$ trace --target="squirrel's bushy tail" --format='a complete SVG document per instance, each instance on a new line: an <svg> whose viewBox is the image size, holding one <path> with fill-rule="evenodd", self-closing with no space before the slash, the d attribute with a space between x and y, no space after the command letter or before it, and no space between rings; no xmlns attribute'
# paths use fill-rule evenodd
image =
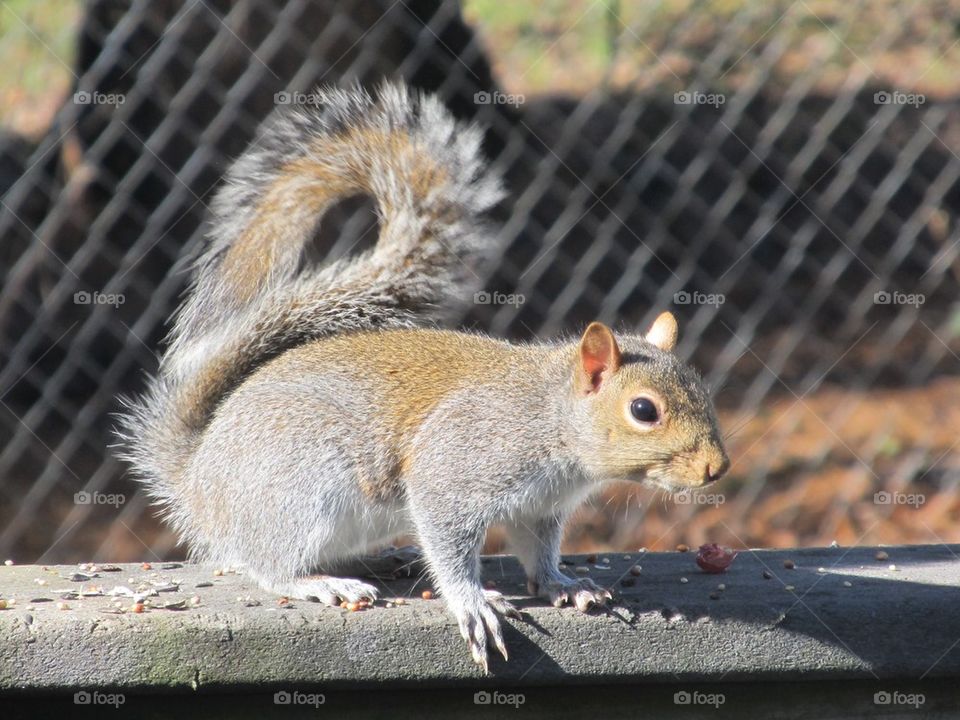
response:
<svg viewBox="0 0 960 720"><path fill-rule="evenodd" d="M257 140L233 165L211 207L210 232L195 265L192 285L171 332L169 348L146 395L128 403L120 423L121 453L159 501L173 505L175 486L199 436L220 400L257 367L285 350L314 338L352 330L407 326L425 321L472 295L470 263L492 244L478 217L501 198L500 180L488 170L481 154L481 131L455 121L437 98L419 95L398 84L383 84L374 98L362 90L319 90L316 104L283 108L266 121ZM381 224L377 245L362 254L318 268L303 268L303 254L326 210L344 198L361 194L373 196Z"/></svg>

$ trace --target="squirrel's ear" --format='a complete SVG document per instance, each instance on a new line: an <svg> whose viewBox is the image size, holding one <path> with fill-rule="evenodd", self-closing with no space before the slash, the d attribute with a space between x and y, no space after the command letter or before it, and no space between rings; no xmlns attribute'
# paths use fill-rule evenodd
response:
<svg viewBox="0 0 960 720"><path fill-rule="evenodd" d="M579 387L587 393L595 392L606 379L621 367L621 353L611 329L599 322L593 322L586 328L579 345L580 367Z"/></svg>
<svg viewBox="0 0 960 720"><path fill-rule="evenodd" d="M645 336L645 340L662 350L666 351L670 351L675 347L678 337L678 327L677 322L673 315L669 312L663 312L656 319Z"/></svg>

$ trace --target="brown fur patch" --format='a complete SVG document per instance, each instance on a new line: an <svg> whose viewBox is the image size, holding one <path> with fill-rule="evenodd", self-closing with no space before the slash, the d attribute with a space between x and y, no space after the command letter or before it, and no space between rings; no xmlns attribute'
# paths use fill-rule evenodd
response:
<svg viewBox="0 0 960 720"><path fill-rule="evenodd" d="M386 132L368 129L354 129L343 135L315 139L308 154L289 163L280 169L277 180L265 190L247 229L227 251L221 268L237 299L246 303L256 296L283 251L300 251L317 218L334 200L356 193L370 190L370 179L364 166L358 159L363 156L379 158L391 165L403 181L407 182L416 203L424 200L432 190L447 182L448 178L444 169L430 159L429 150L414 143L406 132ZM388 205L388 198L378 198L387 222L397 209Z"/></svg>
<svg viewBox="0 0 960 720"><path fill-rule="evenodd" d="M409 472L412 460L410 443L422 423L442 400L459 390L500 382L505 378L531 377L549 351L543 348L522 348L489 338L448 331L415 329L356 333L319 340L287 352L270 363L264 370L276 377L303 377L305 373L341 373L375 389L377 396L369 398L369 412L385 413L389 436L383 439L392 453L391 470L383 477L364 476L357 479L363 491L369 498L380 499L395 497L402 493L402 478Z"/></svg>

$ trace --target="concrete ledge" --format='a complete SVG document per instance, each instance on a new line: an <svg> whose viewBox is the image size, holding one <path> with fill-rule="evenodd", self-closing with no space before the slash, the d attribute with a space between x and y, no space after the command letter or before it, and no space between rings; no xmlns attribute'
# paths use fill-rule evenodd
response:
<svg viewBox="0 0 960 720"><path fill-rule="evenodd" d="M520 567L511 556L485 557L484 574L525 611L526 621L503 620L511 661L494 660L487 679L474 666L442 601L420 599L427 582L403 579L384 582L385 598L410 597L404 605L351 612L302 601L283 606L239 573L216 575L212 567L183 564L124 565L85 579L79 566L0 566L0 597L16 603L0 612L0 692L61 692L108 687L132 692L287 687L355 688L371 685L522 686L635 682L675 685L709 682L902 679L912 681L960 676L960 546L884 547L889 559L877 560L878 548L838 548L743 552L725 575L707 575L698 569L691 553L604 553L592 564L584 556L569 559L596 580L617 590L618 600L608 612L583 615L570 608L556 609L526 598ZM131 598L100 595L77 597L79 590L109 592L119 586L156 588L143 613L131 612ZM628 570L636 563L643 568L636 578Z"/></svg>

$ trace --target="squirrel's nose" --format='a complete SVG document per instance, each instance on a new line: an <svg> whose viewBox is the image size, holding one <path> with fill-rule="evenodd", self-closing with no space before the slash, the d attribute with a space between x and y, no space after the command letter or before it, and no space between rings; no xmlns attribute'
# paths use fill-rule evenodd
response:
<svg viewBox="0 0 960 720"><path fill-rule="evenodd" d="M723 476L729 468L729 460L724 452L719 461L714 463L708 462L705 468L704 477L705 484L715 482Z"/></svg>

